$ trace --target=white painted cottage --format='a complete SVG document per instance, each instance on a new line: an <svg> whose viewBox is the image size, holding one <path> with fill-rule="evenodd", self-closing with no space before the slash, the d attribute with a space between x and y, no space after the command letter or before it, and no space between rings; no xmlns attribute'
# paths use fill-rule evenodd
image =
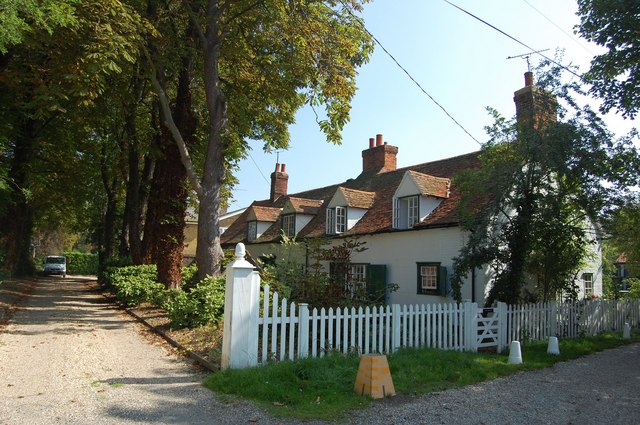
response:
<svg viewBox="0 0 640 425"><path fill-rule="evenodd" d="M397 290L387 294L386 303L411 304L451 301L450 275L452 271L452 260L466 242L466 233L460 228L458 218L459 190L452 182L453 175L463 170L480 166L477 152L398 169L396 160L399 149L384 142L382 134L368 140L370 145L362 153L362 170L357 177L334 185L292 194L287 193L288 175L284 164L278 164L271 176L271 191L269 199L254 202L222 236L222 244L229 249L242 241L253 258L276 253L283 234L298 238L327 238L337 245L347 238L357 238L367 249L352 256L352 274L363 284L373 281L397 285ZM602 295L601 246L598 238L594 238L590 263L577 277L581 296ZM467 277L462 287L462 299L483 304L491 279L489 269L479 269ZM519 120L523 109L533 103L538 89L527 74L525 87L517 91L515 99ZM306 253L300 252L302 264Z"/></svg>

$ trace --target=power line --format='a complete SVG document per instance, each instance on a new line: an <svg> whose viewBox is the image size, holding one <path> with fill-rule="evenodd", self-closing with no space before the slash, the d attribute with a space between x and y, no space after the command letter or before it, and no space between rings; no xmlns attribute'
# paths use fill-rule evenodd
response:
<svg viewBox="0 0 640 425"><path fill-rule="evenodd" d="M538 54L550 62L555 64L565 70L582 80L584 78L569 68L563 65L543 54L514 37L502 30L482 19L468 11L454 4L447 0L442 0L457 9L470 16L493 29L526 48L533 52Z"/></svg>
<svg viewBox="0 0 640 425"><path fill-rule="evenodd" d="M257 163L252 156L250 152L248 152L248 155L256 167L260 174L267 184L269 186L270 186L270 182L266 177L262 171Z"/></svg>
<svg viewBox="0 0 640 425"><path fill-rule="evenodd" d="M566 35L586 51L592 55L596 54L577 39L567 32L535 7L527 0L522 0L549 22Z"/></svg>
<svg viewBox="0 0 640 425"><path fill-rule="evenodd" d="M483 145L471 133L448 112L446 108L439 103L436 99L425 90L422 86L398 61L365 26L361 19L360 19L354 15L350 8L343 3L343 5L348 12L354 17L359 24L371 37L380 47L393 61L409 78L433 103L437 106L460 128L471 138L478 144Z"/></svg>

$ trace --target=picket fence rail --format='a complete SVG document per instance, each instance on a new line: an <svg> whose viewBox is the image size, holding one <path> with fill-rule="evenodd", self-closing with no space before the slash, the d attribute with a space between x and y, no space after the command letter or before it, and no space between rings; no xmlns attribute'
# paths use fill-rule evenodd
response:
<svg viewBox="0 0 640 425"><path fill-rule="evenodd" d="M310 357L321 357L331 352L368 354L373 353L390 354L401 348L435 348L444 350L475 351L488 349L501 352L513 341L545 341L551 336L570 338L594 335L606 331L622 331L626 322L632 327L640 327L640 300L588 300L571 303L554 302L509 306L501 302L492 308L481 308L475 303L456 303L376 306L344 308L310 309L307 304L290 302L265 285L260 295L260 278L250 264L240 257L228 267L225 298L225 319L223 339L222 367L242 368L270 362Z"/></svg>

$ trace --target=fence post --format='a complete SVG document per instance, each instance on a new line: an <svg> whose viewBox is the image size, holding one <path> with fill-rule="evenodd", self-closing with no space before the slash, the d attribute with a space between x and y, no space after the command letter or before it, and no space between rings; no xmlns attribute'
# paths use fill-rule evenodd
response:
<svg viewBox="0 0 640 425"><path fill-rule="evenodd" d="M478 308L476 303L466 302L464 304L464 339L465 351L473 352L477 352L478 336L478 327L477 314Z"/></svg>
<svg viewBox="0 0 640 425"><path fill-rule="evenodd" d="M309 345L309 313L308 304L304 303L299 304L298 321L299 319L298 328L298 358L304 358L308 357Z"/></svg>
<svg viewBox="0 0 640 425"><path fill-rule="evenodd" d="M260 275L253 270L253 266L245 259L245 244L238 243L235 251L236 259L227 266L226 275L223 338L221 362L221 368L243 368L257 365L258 343L258 320Z"/></svg>
<svg viewBox="0 0 640 425"><path fill-rule="evenodd" d="M392 352L396 351L400 348L401 344L401 309L399 304L393 304L392 309Z"/></svg>
<svg viewBox="0 0 640 425"><path fill-rule="evenodd" d="M508 343L507 341L508 323L508 317L507 304L503 302L498 302L497 306L498 318L498 342L497 353L501 353L506 347Z"/></svg>
<svg viewBox="0 0 640 425"><path fill-rule="evenodd" d="M556 301L551 301L550 303L549 301L550 327L550 336L558 336L557 325L557 306Z"/></svg>

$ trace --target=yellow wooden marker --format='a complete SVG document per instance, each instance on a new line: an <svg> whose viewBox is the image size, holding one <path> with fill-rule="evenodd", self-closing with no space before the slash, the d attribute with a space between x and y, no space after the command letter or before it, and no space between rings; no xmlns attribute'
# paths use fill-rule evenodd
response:
<svg viewBox="0 0 640 425"><path fill-rule="evenodd" d="M391 377L387 359L385 355L368 354L362 356L360 362L354 388L355 392L361 395L368 395L374 398L381 398L395 395L395 388Z"/></svg>

